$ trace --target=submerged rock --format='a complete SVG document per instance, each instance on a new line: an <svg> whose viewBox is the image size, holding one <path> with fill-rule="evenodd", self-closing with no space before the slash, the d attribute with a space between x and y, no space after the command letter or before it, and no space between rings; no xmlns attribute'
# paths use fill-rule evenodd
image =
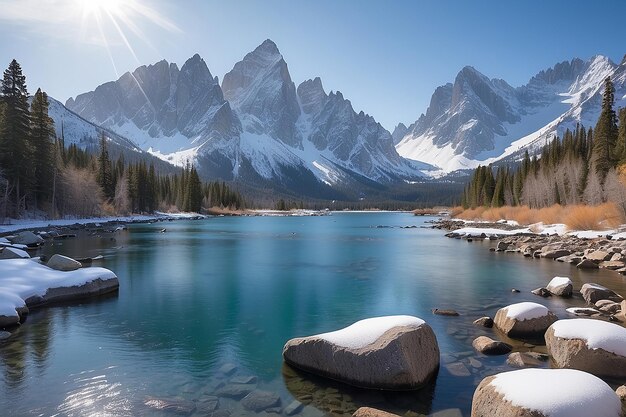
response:
<svg viewBox="0 0 626 417"><path fill-rule="evenodd" d="M280 396L272 392L267 391L255 390L246 395L241 401L242 406L246 409L258 413L266 410L270 408L279 407L281 403L281 399Z"/></svg>
<svg viewBox="0 0 626 417"><path fill-rule="evenodd" d="M439 365L439 349L436 337L430 326L420 319L412 316L390 316L361 320L346 328L336 331L313 336L292 339L287 342L283 350L283 357L288 364L306 371L353 385L366 388L397 390L416 389L428 382L437 372Z"/></svg>
<svg viewBox="0 0 626 417"><path fill-rule="evenodd" d="M488 355L500 355L504 354L509 353L512 349L511 345L503 342L494 340L486 336L480 336L473 341L472 346L479 352Z"/></svg>
<svg viewBox="0 0 626 417"><path fill-rule="evenodd" d="M599 320L589 319L570 319L558 321L551 326L546 333L546 347L556 366L560 368L569 368L581 370L605 377L626 379L626 328L619 325Z"/></svg>
<svg viewBox="0 0 626 417"><path fill-rule="evenodd" d="M450 309L442 309L434 308L436 309L432 309L432 313L436 315L449 316L459 316L459 314L457 311Z"/></svg>
<svg viewBox="0 0 626 417"><path fill-rule="evenodd" d="M482 317L474 321L473 324L482 326L488 328L492 328L494 323L492 318L485 316L486 317Z"/></svg>
<svg viewBox="0 0 626 417"><path fill-rule="evenodd" d="M494 321L495 326L509 337L534 338L543 336L548 327L557 320L556 316L544 306L540 304L529 302L523 302L510 305L499 310L496 314Z"/></svg>
<svg viewBox="0 0 626 417"><path fill-rule="evenodd" d="M171 399L151 397L147 397L144 402L144 405L155 410L176 414L181 415L190 415L194 412L196 408L194 403L190 401L177 398Z"/></svg>
<svg viewBox="0 0 626 417"><path fill-rule="evenodd" d="M361 407L355 411L352 417L400 417L396 414L390 413L380 410L368 407Z"/></svg>
<svg viewBox="0 0 626 417"><path fill-rule="evenodd" d="M522 368L533 367L539 367L543 366L548 359L548 356L532 352L514 352L509 355L507 359L507 363L509 366Z"/></svg>
<svg viewBox="0 0 626 417"><path fill-rule="evenodd" d="M567 369L525 369L501 373L483 379L475 391L472 402L471 417L509 416L528 417L575 416L620 417L621 406L618 396L604 381L588 373Z"/></svg>

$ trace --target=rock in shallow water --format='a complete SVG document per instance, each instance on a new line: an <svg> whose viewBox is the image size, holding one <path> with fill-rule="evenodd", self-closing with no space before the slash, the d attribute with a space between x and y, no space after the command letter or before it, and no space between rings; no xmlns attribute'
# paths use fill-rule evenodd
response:
<svg viewBox="0 0 626 417"><path fill-rule="evenodd" d="M582 416L607 417L620 417L621 406L618 396L604 381L588 373L567 369L524 369L499 374L483 379L475 391L472 402L471 417L515 416L520 417L538 417L561 416L575 417Z"/></svg>
<svg viewBox="0 0 626 417"><path fill-rule="evenodd" d="M494 323L492 318L485 316L486 317L482 317L474 321L473 324L482 326L488 328L492 328Z"/></svg>
<svg viewBox="0 0 626 417"><path fill-rule="evenodd" d="M548 284L546 288L552 295L564 297L571 297L573 289L573 284L571 280L567 277L554 277Z"/></svg>
<svg viewBox="0 0 626 417"><path fill-rule="evenodd" d="M557 321L548 330L545 335L547 350L558 368L570 368L585 371L599 376L626 379L626 328L619 325L598 320L590 319L570 319Z"/></svg>
<svg viewBox="0 0 626 417"><path fill-rule="evenodd" d="M549 326L557 320L556 316L544 306L540 304L529 302L523 302L510 305L499 310L496 314L494 321L495 326L509 337L516 338L541 338Z"/></svg>
<svg viewBox="0 0 626 417"><path fill-rule="evenodd" d="M59 254L55 254L47 261L47 266L53 269L61 271L72 271L80 269L83 265L81 263L71 258Z"/></svg>
<svg viewBox="0 0 626 417"><path fill-rule="evenodd" d="M351 417L399 417L398 415L390 413L380 410L368 407L362 407L357 409L355 413Z"/></svg>
<svg viewBox="0 0 626 417"><path fill-rule="evenodd" d="M439 349L434 331L422 320L411 316L389 316L362 320L346 328L333 332L307 337L291 339L286 344L283 350L283 357L288 364L306 371L356 386L367 388L396 390L417 389L429 381L437 372L439 365Z"/></svg>
<svg viewBox="0 0 626 417"><path fill-rule="evenodd" d="M479 352L488 355L500 355L508 353L512 350L512 346L503 342L494 340L486 336L480 336L473 341L472 346Z"/></svg>
<svg viewBox="0 0 626 417"><path fill-rule="evenodd" d="M272 392L267 391L255 390L246 395L241 401L242 406L246 409L258 413L266 410L272 408L279 407L281 403L280 396Z"/></svg>
<svg viewBox="0 0 626 417"><path fill-rule="evenodd" d="M605 287L598 284L592 283L585 283L581 288L581 294L587 303L593 305L600 300L606 299L618 302L620 302L623 300L622 296L617 294L613 291Z"/></svg>

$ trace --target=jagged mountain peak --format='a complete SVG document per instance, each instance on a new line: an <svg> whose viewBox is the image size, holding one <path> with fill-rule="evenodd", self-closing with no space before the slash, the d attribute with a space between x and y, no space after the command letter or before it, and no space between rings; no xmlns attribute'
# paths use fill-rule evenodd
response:
<svg viewBox="0 0 626 417"><path fill-rule="evenodd" d="M328 97L323 87L320 77L317 77L313 79L306 80L299 85L297 89L297 93L302 109L305 114L314 114L320 112Z"/></svg>

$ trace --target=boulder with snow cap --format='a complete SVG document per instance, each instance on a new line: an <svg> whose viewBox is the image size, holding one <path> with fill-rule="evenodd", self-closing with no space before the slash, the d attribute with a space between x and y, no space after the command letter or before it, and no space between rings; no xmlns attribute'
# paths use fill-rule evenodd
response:
<svg viewBox="0 0 626 417"><path fill-rule="evenodd" d="M544 306L540 304L531 302L520 302L500 309L496 314L494 321L495 326L509 337L532 338L542 337L549 326L557 320L556 316Z"/></svg>
<svg viewBox="0 0 626 417"><path fill-rule="evenodd" d="M13 244L21 244L30 246L39 245L43 243L44 241L42 237L37 235L30 231L23 231L14 236L9 239Z"/></svg>
<svg viewBox="0 0 626 417"><path fill-rule="evenodd" d="M582 286L580 291L582 296L588 304L594 305L597 301L605 299L613 301L620 302L624 299L622 296L607 288L598 284L592 283L587 283Z"/></svg>
<svg viewBox="0 0 626 417"><path fill-rule="evenodd" d="M82 267L81 263L69 257L57 254L55 254L47 261L47 266L53 269L61 271L71 271L79 269Z"/></svg>
<svg viewBox="0 0 626 417"><path fill-rule="evenodd" d="M475 391L472 402L471 417L511 416L524 417L620 417L621 404L617 395L610 386L596 376L581 371L568 369L523 369L498 374L483 379Z"/></svg>
<svg viewBox="0 0 626 417"><path fill-rule="evenodd" d="M579 318L575 319L561 320L553 324L546 333L546 344L548 352L552 358L555 365L560 368L569 368L581 370L605 377L626 379L626 328L619 325L599 320Z"/></svg>
<svg viewBox="0 0 626 417"><path fill-rule="evenodd" d="M437 372L439 365L439 349L436 337L431 327L422 320L411 316L388 316L361 320L343 329L313 336L290 339L283 348L283 357L288 364L300 369L349 384L365 388L396 390L416 389L427 383Z"/></svg>
<svg viewBox="0 0 626 417"><path fill-rule="evenodd" d="M569 297L572 295L573 287L573 283L569 278L565 277L554 277L548 284L546 288L552 295L565 297Z"/></svg>
<svg viewBox="0 0 626 417"><path fill-rule="evenodd" d="M26 251L19 249L11 247L4 247L0 252L0 260L7 259L26 259L30 258L30 256Z"/></svg>

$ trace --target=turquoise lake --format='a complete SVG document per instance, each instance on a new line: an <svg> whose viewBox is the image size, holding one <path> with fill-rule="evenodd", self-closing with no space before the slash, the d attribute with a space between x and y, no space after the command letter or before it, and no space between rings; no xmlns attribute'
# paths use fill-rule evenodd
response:
<svg viewBox="0 0 626 417"><path fill-rule="evenodd" d="M585 303L582 299L539 298L529 291L545 284L554 276L570 276L577 290L583 282L596 282L626 294L626 279L610 271L581 272L569 265L547 260L526 259L520 255L489 252L490 241L474 242L445 238L443 231L423 228L431 218L402 213L337 213L320 217L224 217L130 225L127 231L49 243L42 249L45 254L59 253L76 257L105 255L97 265L109 268L120 277L119 294L107 298L37 310L7 340L0 340L0 416L107 416L168 415L169 411L158 412L145 404L151 399L162 399L187 406L192 416L211 415L214 397L219 396L218 416L261 415L273 416L285 414L246 412L237 400L216 394L234 378L251 381L252 388L273 392L281 396L281 409L298 400L305 404L296 416L349 415L359 406L368 405L405 415L422 415L444 410L468 416L474 389L484 376L507 370L506 356L488 357L474 353L470 342L479 335L501 336L471 323L478 317L495 314L496 309L514 302L533 301L545 304L561 318L571 317L564 308ZM359 390L296 372L282 364L281 350L287 339L339 329L363 318L398 314L414 315L425 319L436 332L442 356L441 368L435 381L418 392L394 393ZM433 316L432 308L456 309L460 317ZM531 347L516 343L516 350L542 351L543 346Z"/></svg>

